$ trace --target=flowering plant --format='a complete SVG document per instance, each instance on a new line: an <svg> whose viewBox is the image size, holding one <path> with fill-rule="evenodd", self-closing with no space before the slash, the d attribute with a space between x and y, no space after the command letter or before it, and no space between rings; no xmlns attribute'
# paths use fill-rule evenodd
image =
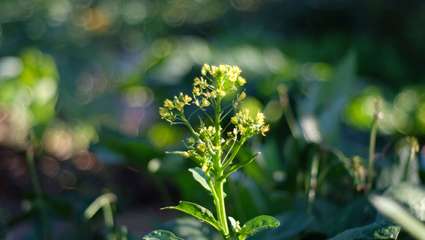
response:
<svg viewBox="0 0 425 240"><path fill-rule="evenodd" d="M216 211L215 215L208 209L192 202L181 201L178 205L164 208L178 210L190 215L210 225L222 235L224 239L232 239L243 240L264 229L279 227L279 221L273 217L264 215L253 218L241 226L240 222L226 214L224 185L231 174L255 160L257 153L247 161L236 161L235 159L239 151L249 138L259 134L265 136L269 129L269 125L265 121L264 114L260 112L252 114L247 108L241 108L241 103L247 96L241 89L247 82L241 75L240 67L227 65L211 66L206 64L202 67L201 76L195 78L191 95L181 93L172 99L166 99L159 111L161 118L173 125L180 124L186 126L191 136L184 141L186 150L170 152L193 160L198 167L189 169L196 181L211 194ZM144 239L180 239L172 233L159 229L144 237ZM199 114L199 126L195 128L189 120L185 110L190 106L196 107ZM223 103L225 99L232 99L232 106L228 109L223 109ZM213 112L212 117L208 112ZM234 114L231 118L227 116Z"/></svg>

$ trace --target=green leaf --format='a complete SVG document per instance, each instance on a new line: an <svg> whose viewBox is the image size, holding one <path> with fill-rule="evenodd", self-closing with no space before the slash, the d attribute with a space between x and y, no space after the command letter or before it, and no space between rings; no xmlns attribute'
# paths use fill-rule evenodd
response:
<svg viewBox="0 0 425 240"><path fill-rule="evenodd" d="M183 239L178 237L173 233L169 231L163 230L156 230L143 237L143 240L183 240Z"/></svg>
<svg viewBox="0 0 425 240"><path fill-rule="evenodd" d="M379 240L377 239L386 240L393 240L397 239L401 228L393 224L382 222L375 222L368 225L349 229L331 238L331 240Z"/></svg>
<svg viewBox="0 0 425 240"><path fill-rule="evenodd" d="M280 223L279 220L271 216L263 215L254 218L245 223L238 234L244 239L247 237L252 236L257 233L261 231L266 229L275 228L279 227Z"/></svg>
<svg viewBox="0 0 425 240"><path fill-rule="evenodd" d="M216 230L208 225L206 225L197 219L190 216L186 216L174 219L165 223L162 228L170 231L174 233L178 236L184 239L200 240L204 240L221 239L216 237L220 234Z"/></svg>
<svg viewBox="0 0 425 240"><path fill-rule="evenodd" d="M416 184L406 183L402 183L391 187L385 192L384 196L389 198L404 206L410 213L421 221L425 221L425 207L423 203L423 199L425 199L425 189L421 186Z"/></svg>
<svg viewBox="0 0 425 240"><path fill-rule="evenodd" d="M220 230L219 224L212 213L206 208L194 203L185 201L181 201L180 200L179 205L162 208L163 210L166 209L171 209L178 210L185 213L190 215L200 220L209 224L213 227L218 230Z"/></svg>
<svg viewBox="0 0 425 240"><path fill-rule="evenodd" d="M237 233L239 233L241 229L240 224L241 223L233 218L234 217L229 216L228 218L231 224L233 230Z"/></svg>
<svg viewBox="0 0 425 240"><path fill-rule="evenodd" d="M210 192L211 192L211 189L207 181L207 177L208 178L202 170L198 167L194 168L190 168L189 170L192 174L194 179L199 183L207 190Z"/></svg>
<svg viewBox="0 0 425 240"><path fill-rule="evenodd" d="M394 222L398 224L406 231L417 239L425 240L425 225L421 223L418 219L411 215L408 211L395 201L387 197L384 197L373 195L370 198L372 203L378 210L380 212Z"/></svg>

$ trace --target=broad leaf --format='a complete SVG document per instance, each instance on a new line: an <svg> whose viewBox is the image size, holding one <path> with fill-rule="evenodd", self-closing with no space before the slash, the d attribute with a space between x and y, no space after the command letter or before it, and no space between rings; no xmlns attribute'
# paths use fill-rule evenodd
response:
<svg viewBox="0 0 425 240"><path fill-rule="evenodd" d="M180 200L179 205L162 208L163 209L175 209L190 215L200 220L209 224L213 227L218 230L220 229L218 221L217 221L212 213L206 208L194 203L185 201L181 201Z"/></svg>
<svg viewBox="0 0 425 240"><path fill-rule="evenodd" d="M190 216L185 216L183 217L174 219L165 223L162 228L170 231L174 233L178 236L184 239L189 240L211 240L216 239L214 240L220 239L218 235L218 231L207 224L203 223L197 219Z"/></svg>
<svg viewBox="0 0 425 240"><path fill-rule="evenodd" d="M192 174L194 179L199 183L207 190L210 192L211 192L211 189L207 181L207 177L204 172L200 168L196 167L197 168L190 168L189 170Z"/></svg>
<svg viewBox="0 0 425 240"><path fill-rule="evenodd" d="M279 227L280 223L277 219L271 216L263 215L254 218L245 223L241 229L239 233L239 234L241 238L239 239L245 239L245 238L253 235L261 231L266 229L275 228Z"/></svg>
<svg viewBox="0 0 425 240"><path fill-rule="evenodd" d="M384 240L396 240L400 231L400 227L396 226L396 225L384 222L374 222L374 223L364 226L349 229L331 238L331 240L375 240L379 239Z"/></svg>
<svg viewBox="0 0 425 240"><path fill-rule="evenodd" d="M143 237L143 240L183 240L183 239L178 237L173 233L169 231L163 230L156 230Z"/></svg>
<svg viewBox="0 0 425 240"><path fill-rule="evenodd" d="M409 233L417 239L425 240L425 225L421 223L418 219L411 215L408 210L405 209L399 204L395 201L387 197L383 197L372 195L371 200L372 204L384 215L396 223L400 225L403 229Z"/></svg>
<svg viewBox="0 0 425 240"><path fill-rule="evenodd" d="M402 183L391 187L385 192L384 196L396 201L402 205L413 215L421 221L425 221L425 207L423 201L425 198L425 190L422 186L415 184L406 183Z"/></svg>

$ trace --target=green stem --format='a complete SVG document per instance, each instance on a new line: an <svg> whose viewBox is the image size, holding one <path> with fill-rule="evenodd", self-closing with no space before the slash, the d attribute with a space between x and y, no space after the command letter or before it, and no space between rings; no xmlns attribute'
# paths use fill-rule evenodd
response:
<svg viewBox="0 0 425 240"><path fill-rule="evenodd" d="M222 234L225 239L229 239L229 229L227 221L227 217L224 197L224 180L220 180L220 181L214 183L215 193L215 201L214 201L217 213L217 215L220 225L222 229Z"/></svg>
<svg viewBox="0 0 425 240"><path fill-rule="evenodd" d="M410 164L413 162L416 156L415 155L415 149L409 142L409 154L406 162L404 168L404 173L402 177L403 182L408 180Z"/></svg>
<svg viewBox="0 0 425 240"><path fill-rule="evenodd" d="M104 218L105 224L107 228L108 232L108 238L110 239L114 239L115 237L115 229L113 212L112 207L110 203L107 203L102 206Z"/></svg>
<svg viewBox="0 0 425 240"><path fill-rule="evenodd" d="M370 134L369 149L368 168L368 179L367 190L369 190L372 188L374 176L375 174L374 164L375 160L376 142L377 133L378 125L378 116L373 119L371 132Z"/></svg>
<svg viewBox="0 0 425 240"><path fill-rule="evenodd" d="M317 152L313 157L311 165L309 182L308 195L308 207L309 211L311 211L314 200L315 200L318 183L319 162L319 155Z"/></svg>
<svg viewBox="0 0 425 240"><path fill-rule="evenodd" d="M298 126L291 107L289 101L287 90L285 87L279 86L277 90L278 90L279 97L281 106L284 108L284 115L290 131L292 135L295 139L300 137L300 133L301 131Z"/></svg>
<svg viewBox="0 0 425 240"><path fill-rule="evenodd" d="M193 136L197 138L198 136L198 135L192 126L189 121L186 117L184 113L182 113L181 112L180 117L183 123L189 130Z"/></svg>
<svg viewBox="0 0 425 240"><path fill-rule="evenodd" d="M239 152L241 147L242 147L246 140L245 138L242 138L239 143L238 143L234 149L232 149L232 153L229 158L224 159L223 168L224 168L228 167L237 155Z"/></svg>
<svg viewBox="0 0 425 240"><path fill-rule="evenodd" d="M33 146L29 146L26 151L26 160L28 169L33 187L35 193L35 197L36 207L40 214L41 232L41 239L51 239L49 232L48 219L46 210L42 191L38 176L36 170L34 159L34 151Z"/></svg>

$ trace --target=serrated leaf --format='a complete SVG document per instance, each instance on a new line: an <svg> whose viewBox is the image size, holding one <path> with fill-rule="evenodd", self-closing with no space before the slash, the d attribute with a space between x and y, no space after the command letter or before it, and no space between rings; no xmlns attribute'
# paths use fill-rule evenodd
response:
<svg viewBox="0 0 425 240"><path fill-rule="evenodd" d="M181 201L180 200L179 205L162 208L163 209L171 209L178 210L185 213L190 215L200 220L209 224L213 227L218 230L220 229L218 221L215 218L211 211L206 208L195 203L190 202L186 201Z"/></svg>
<svg viewBox="0 0 425 240"><path fill-rule="evenodd" d="M143 237L143 240L183 240L183 239L178 237L173 233L169 231L163 230L156 230Z"/></svg>
<svg viewBox="0 0 425 240"><path fill-rule="evenodd" d="M204 172L200 168L196 167L197 168L190 168L189 170L192 174L194 179L202 186L207 190L210 192L211 192L211 189L207 181L207 177Z"/></svg>
<svg viewBox="0 0 425 240"><path fill-rule="evenodd" d="M272 228L278 228L280 224L279 220L271 216L264 215L260 215L250 220L243 225L239 233L240 237L241 235L243 240L247 237L252 236L260 231Z"/></svg>

